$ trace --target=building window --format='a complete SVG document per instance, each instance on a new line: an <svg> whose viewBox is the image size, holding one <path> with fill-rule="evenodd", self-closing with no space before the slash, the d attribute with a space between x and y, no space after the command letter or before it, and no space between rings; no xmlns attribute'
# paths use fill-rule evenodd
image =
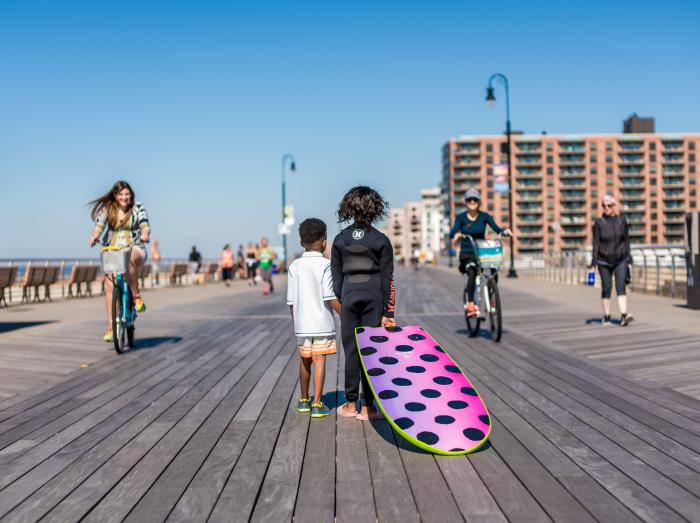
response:
<svg viewBox="0 0 700 523"><path fill-rule="evenodd" d="M689 142L689 149L691 150L695 150L695 142Z"/></svg>
<svg viewBox="0 0 700 523"><path fill-rule="evenodd" d="M590 169L591 174L597 174L598 170L597 172L597 167L591 167L591 171Z"/></svg>
<svg viewBox="0 0 700 523"><path fill-rule="evenodd" d="M490 155L489 154L486 158L486 162L489 164L493 163L493 157Z"/></svg>
<svg viewBox="0 0 700 523"><path fill-rule="evenodd" d="M493 169L490 167L489 167L486 169L487 175L492 175L493 173Z"/></svg>
<svg viewBox="0 0 700 523"><path fill-rule="evenodd" d="M650 173L656 173L657 171L657 170L656 166L651 166L650 169Z"/></svg>
<svg viewBox="0 0 700 523"><path fill-rule="evenodd" d="M650 161L652 162L656 162L656 154L650 154Z"/></svg>
<svg viewBox="0 0 700 523"><path fill-rule="evenodd" d="M651 190L650 192L651 196L657 196L657 191L655 190Z"/></svg>
<svg viewBox="0 0 700 523"><path fill-rule="evenodd" d="M694 153L690 153L689 156L689 161L694 162L696 159L696 155Z"/></svg>
<svg viewBox="0 0 700 523"><path fill-rule="evenodd" d="M547 167L547 171L546 169L548 175L552 175L553 173L553 168L551 167Z"/></svg>
<svg viewBox="0 0 700 523"><path fill-rule="evenodd" d="M612 161L612 157L611 155L607 155L606 158L606 162L611 163Z"/></svg>
<svg viewBox="0 0 700 523"><path fill-rule="evenodd" d="M612 167L608 166L607 168L606 166L606 174L610 175L614 172L613 171Z"/></svg>
<svg viewBox="0 0 700 523"><path fill-rule="evenodd" d="M657 179L655 178L651 178L650 181L651 185L657 185Z"/></svg>
<svg viewBox="0 0 700 523"><path fill-rule="evenodd" d="M652 220L656 220L658 215L656 214L658 213L655 212L651 213L651 218Z"/></svg>
<svg viewBox="0 0 700 523"><path fill-rule="evenodd" d="M591 205L591 210L596 210L597 206L597 203L596 202L592 202Z"/></svg>
<svg viewBox="0 0 700 523"><path fill-rule="evenodd" d="M606 151L612 151L613 149L612 143L610 142L606 142Z"/></svg>
<svg viewBox="0 0 700 523"><path fill-rule="evenodd" d="M552 163L553 161L553 156L551 155L547 155L546 158L546 162L548 163Z"/></svg>
<svg viewBox="0 0 700 523"><path fill-rule="evenodd" d="M494 209L494 205L492 203L488 203L487 206L487 210L489 211L493 211Z"/></svg>
<svg viewBox="0 0 700 523"><path fill-rule="evenodd" d="M690 207L694 209L696 206L696 201L691 201L690 203Z"/></svg>
<svg viewBox="0 0 700 523"><path fill-rule="evenodd" d="M493 144L489 143L487 144L486 145L486 151L488 152L492 152L493 150Z"/></svg>
<svg viewBox="0 0 700 523"><path fill-rule="evenodd" d="M654 209L658 208L658 205L656 201L652 201L651 204L651 208Z"/></svg>
<svg viewBox="0 0 700 523"><path fill-rule="evenodd" d="M493 181L494 180L491 179L487 180L487 187L491 188L492 186L493 188Z"/></svg>
<svg viewBox="0 0 700 523"><path fill-rule="evenodd" d="M658 236L656 235L652 235L652 242L653 244L658 243Z"/></svg>
<svg viewBox="0 0 700 523"><path fill-rule="evenodd" d="M591 185L593 186L597 186L597 178L593 178L591 181Z"/></svg>
<svg viewBox="0 0 700 523"><path fill-rule="evenodd" d="M546 151L553 151L553 144L551 143L547 143L546 146Z"/></svg>
<svg viewBox="0 0 700 523"><path fill-rule="evenodd" d="M595 142L590 144L590 150L592 151L596 151L597 149L597 145Z"/></svg>
<svg viewBox="0 0 700 523"><path fill-rule="evenodd" d="M656 143L654 142L650 142L649 145L649 149L652 150L656 150Z"/></svg>
<svg viewBox="0 0 700 523"><path fill-rule="evenodd" d="M689 193L691 197L692 196L696 196L696 189L690 189Z"/></svg>
<svg viewBox="0 0 700 523"><path fill-rule="evenodd" d="M591 190L591 196L594 200L595 199L598 197L598 191L596 190Z"/></svg>
<svg viewBox="0 0 700 523"><path fill-rule="evenodd" d="M494 193L491 191L487 191L487 197L489 200L493 199Z"/></svg>
<svg viewBox="0 0 700 523"><path fill-rule="evenodd" d="M551 178L547 180L547 185L548 187L552 187L554 186L554 182Z"/></svg>

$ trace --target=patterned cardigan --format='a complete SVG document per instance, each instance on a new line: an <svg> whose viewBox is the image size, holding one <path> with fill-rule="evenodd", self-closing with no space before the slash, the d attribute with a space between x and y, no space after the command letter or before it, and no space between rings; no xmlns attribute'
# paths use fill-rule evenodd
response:
<svg viewBox="0 0 700 523"><path fill-rule="evenodd" d="M124 224L122 229L128 229L133 244L142 247L144 243L141 238L141 231L145 229L150 229L149 219L143 204L137 201L133 204L130 220ZM115 231L110 227L107 220L108 216L107 209L101 208L98 213L95 222L95 227L100 229L102 236L102 245L106 246L110 245L115 235ZM105 229L107 234L102 233Z"/></svg>

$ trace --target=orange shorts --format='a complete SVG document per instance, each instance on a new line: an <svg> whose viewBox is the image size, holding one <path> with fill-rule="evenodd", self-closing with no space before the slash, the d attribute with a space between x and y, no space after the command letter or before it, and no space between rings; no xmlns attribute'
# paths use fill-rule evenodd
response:
<svg viewBox="0 0 700 523"><path fill-rule="evenodd" d="M297 342L299 353L302 358L311 358L312 356L333 354L337 353L335 337L297 337Z"/></svg>

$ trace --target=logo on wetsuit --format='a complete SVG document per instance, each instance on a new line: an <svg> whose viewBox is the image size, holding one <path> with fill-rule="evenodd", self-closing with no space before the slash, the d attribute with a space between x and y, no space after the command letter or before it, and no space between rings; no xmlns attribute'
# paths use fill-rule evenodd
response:
<svg viewBox="0 0 700 523"><path fill-rule="evenodd" d="M352 238L355 240L360 240L363 238L365 233L364 232L362 229L355 229L352 234Z"/></svg>

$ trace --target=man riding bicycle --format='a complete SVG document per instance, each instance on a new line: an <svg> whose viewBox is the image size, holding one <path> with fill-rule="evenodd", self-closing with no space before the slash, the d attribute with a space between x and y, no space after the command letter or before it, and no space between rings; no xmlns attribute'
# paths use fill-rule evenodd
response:
<svg viewBox="0 0 700 523"><path fill-rule="evenodd" d="M489 225L496 233L508 236L512 236L511 230L507 228L502 228L497 225L490 214L480 210L481 199L479 191L475 188L470 188L465 195L467 211L457 215L453 226L450 232L450 237L455 245L460 239L459 272L467 276L467 302L464 307L469 317L478 314L474 299L476 284L476 272L478 261L477 254L474 250L473 243L469 238L470 235L473 241L485 239L486 229Z"/></svg>

